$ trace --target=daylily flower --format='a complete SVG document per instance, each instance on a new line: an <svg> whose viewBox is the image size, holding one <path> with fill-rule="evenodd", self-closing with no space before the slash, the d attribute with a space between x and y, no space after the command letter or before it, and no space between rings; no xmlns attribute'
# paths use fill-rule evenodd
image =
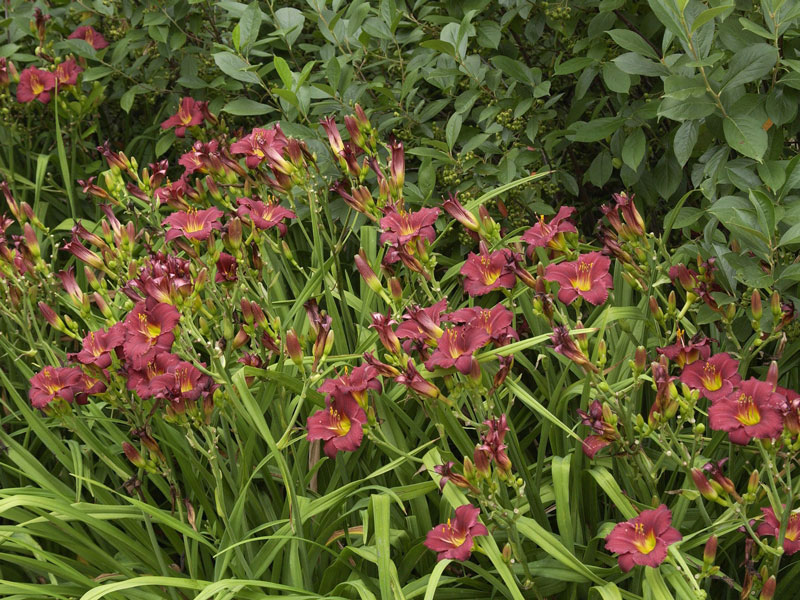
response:
<svg viewBox="0 0 800 600"><path fill-rule="evenodd" d="M174 212L162 221L162 225L170 225L171 229L165 234L165 242L182 236L189 239L206 240L214 229L222 229L218 219L223 215L222 211L215 207L201 210L189 209L188 211Z"/></svg>
<svg viewBox="0 0 800 600"><path fill-rule="evenodd" d="M786 400L786 409L784 417L784 424L789 433L794 436L800 434L800 393L780 386L776 386L776 393L781 394Z"/></svg>
<svg viewBox="0 0 800 600"><path fill-rule="evenodd" d="M464 374L474 374L479 368L477 362L473 356L473 352L484 346L490 339L485 330L467 325L462 325L446 329L438 341L438 346L431 356L425 363L426 369L431 372L435 367L449 368L454 367Z"/></svg>
<svg viewBox="0 0 800 600"><path fill-rule="evenodd" d="M377 379L378 372L374 367L368 364L363 364L354 368L352 371L334 379L326 379L318 389L319 392L327 395L332 398L350 394L362 408L366 409L368 402L368 390L371 389L380 393L382 389L381 383Z"/></svg>
<svg viewBox="0 0 800 600"><path fill-rule="evenodd" d="M500 303L490 309L478 307L469 307L460 309L446 315L444 319L453 323L465 323L472 327L478 327L484 329L492 341L499 345L506 345L511 339L518 340L520 336L512 326L514 318L513 313Z"/></svg>
<svg viewBox="0 0 800 600"><path fill-rule="evenodd" d="M183 97L180 102L180 106L177 112L161 123L161 128L164 129L175 127L175 135L180 138L184 137L186 128L202 124L204 120L204 114L202 106L204 103L197 101L190 97Z"/></svg>
<svg viewBox="0 0 800 600"><path fill-rule="evenodd" d="M173 330L180 320L180 313L170 304L155 302L152 298L137 304L126 317L125 322L126 337L123 347L127 359L131 361L134 369L143 369L156 355L170 350L174 341Z"/></svg>
<svg viewBox="0 0 800 600"><path fill-rule="evenodd" d="M699 360L685 367L680 376L681 381L691 388L699 391L701 396L705 397L714 402L729 395L741 381L738 371L739 363L725 352L712 356L707 360Z"/></svg>
<svg viewBox="0 0 800 600"><path fill-rule="evenodd" d="M193 198L197 196L196 192L189 184L184 174L180 179L160 187L154 191L154 197L159 200L161 204L168 204L169 206L178 210L189 210L190 206L185 197Z"/></svg>
<svg viewBox="0 0 800 600"><path fill-rule="evenodd" d="M96 50L102 49L108 46L109 44L102 35L90 26L80 26L73 31L68 37L68 39L83 39L88 43Z"/></svg>
<svg viewBox="0 0 800 600"><path fill-rule="evenodd" d="M190 294L194 286L195 279L191 272L190 261L171 254L165 254L160 251L147 258L141 268L138 278L130 280L123 290L130 297L137 302L141 299L139 293L157 301L175 305L179 298L184 298Z"/></svg>
<svg viewBox="0 0 800 600"><path fill-rule="evenodd" d="M246 155L245 163L248 168L254 169L267 159L284 162L282 155L289 141L277 124L270 129L254 128L252 132L231 145L229 150L233 154Z"/></svg>
<svg viewBox="0 0 800 600"><path fill-rule="evenodd" d="M783 550L786 555L792 555L800 550L800 511L794 510L789 517L784 537ZM764 521L758 527L756 531L758 535L779 538L781 526L781 518L779 518L771 507L760 508L764 516Z"/></svg>
<svg viewBox="0 0 800 600"><path fill-rule="evenodd" d="M440 490L443 490L448 481L460 488L466 489L470 489L478 493L478 490L462 475L458 474L453 471L454 461L449 461L443 464L434 466L434 472L441 476L439 483Z"/></svg>
<svg viewBox="0 0 800 600"><path fill-rule="evenodd" d="M319 411L307 418L307 437L308 441L319 440L325 440L324 450L326 455L333 459L339 451L354 451L360 446L363 436L362 426L367 422L366 413L351 394L343 394L334 396L329 396L326 400L327 409Z"/></svg>
<svg viewBox="0 0 800 600"><path fill-rule="evenodd" d="M383 232L380 238L380 244L388 243L402 246L411 241L419 239L432 243L435 239L435 233L433 226L440 212L439 208L423 208L415 212L408 212L393 205L384 209L384 215L380 221L380 226Z"/></svg>
<svg viewBox="0 0 800 600"><path fill-rule="evenodd" d="M395 333L399 339L409 340L403 344L405 351L410 352L416 341L420 347L426 344L435 345L437 340L441 336L443 331L440 325L442 318L442 313L447 309L447 299L444 298L430 307L424 308L417 306L412 306L408 308L403 316L404 321L398 326Z"/></svg>
<svg viewBox="0 0 800 600"><path fill-rule="evenodd" d="M479 254L470 253L460 272L465 278L463 285L466 292L471 296L483 295L501 287L509 289L513 288L516 282L516 276L514 266L513 253L506 248L490 253L485 243L481 240Z"/></svg>
<svg viewBox="0 0 800 600"><path fill-rule="evenodd" d="M455 518L452 522L449 518L446 523L438 525L428 532L424 545L430 549L438 553L438 560L449 559L464 561L470 557L475 537L488 535L488 529L477 520L481 509L468 504L455 508Z"/></svg>
<svg viewBox="0 0 800 600"><path fill-rule="evenodd" d="M591 428L594 434L586 437L582 443L582 450L588 458L593 459L598 451L614 442L620 437L615 426L609 422L611 415L610 409L603 406L598 400L594 400L587 411L577 410L583 424Z"/></svg>
<svg viewBox="0 0 800 600"><path fill-rule="evenodd" d="M61 399L71 403L77 394L85 392L83 381L83 373L79 367L57 367L47 366L30 379L29 398L34 408L45 409L49 403L56 399Z"/></svg>
<svg viewBox="0 0 800 600"><path fill-rule="evenodd" d="M786 401L783 396L773 391L771 385L753 378L741 383L740 388L729 395L714 402L708 411L710 428L728 432L731 442L741 445L746 445L754 438L777 438L783 430L782 407Z"/></svg>
<svg viewBox="0 0 800 600"><path fill-rule="evenodd" d="M451 193L448 198L443 203L443 207L446 212L470 231L474 232L478 232L482 226L475 215L467 210L459 201L456 195Z"/></svg>
<svg viewBox="0 0 800 600"><path fill-rule="evenodd" d="M535 247L549 248L558 251L564 251L568 249L564 235L566 233L578 233L575 225L567 219L576 211L574 207L562 206L556 215L551 219L549 223L545 223L543 214L539 216L539 221L522 235L521 239L528 244L528 255L532 256Z"/></svg>
<svg viewBox="0 0 800 600"><path fill-rule="evenodd" d="M660 414L662 418L667 420L672 418L676 413L679 406L677 402L678 393L674 381L676 377L669 375L667 359L662 357L659 362L651 362L651 369L653 381L656 387L656 397L649 412L648 421L651 426L655 426L655 413Z"/></svg>
<svg viewBox="0 0 800 600"><path fill-rule="evenodd" d="M698 360L707 360L711 352L711 343L717 341L713 339L705 337L700 333L692 337L689 343L685 343L683 337L684 331L678 328L677 335L677 341L672 345L665 347L656 348L657 352L665 356L676 363L682 368Z"/></svg>
<svg viewBox="0 0 800 600"><path fill-rule="evenodd" d="M549 281L554 281L560 284L558 299L562 302L568 304L580 296L593 305L603 304L608 299L608 290L614 285L609 271L610 259L598 252L591 252L579 256L576 261L547 265L544 278Z"/></svg>
<svg viewBox="0 0 800 600"><path fill-rule="evenodd" d="M76 85L78 74L82 72L83 70L72 57L69 59L58 64L55 69L54 74L59 87Z"/></svg>
<svg viewBox="0 0 800 600"><path fill-rule="evenodd" d="M183 154L179 160L178 163L186 169L186 174L192 174L196 172L203 174L214 174L220 176L226 175L230 170L227 165L217 140L212 140L208 142L198 140L193 143L192 148L189 152ZM212 190L215 183L212 177L208 179L212 182Z"/></svg>
<svg viewBox="0 0 800 600"><path fill-rule="evenodd" d="M97 331L91 332L83 339L81 352L70 355L70 360L76 360L82 364L93 365L101 369L106 369L112 364L112 352L121 352L125 337L125 331L123 323L117 323L106 331L102 329Z"/></svg>
<svg viewBox="0 0 800 600"><path fill-rule="evenodd" d="M406 365L405 371L401 374L395 377L395 382L405 386L421 395L432 398L439 398L442 394L438 388L423 377L416 368L412 360L409 359Z"/></svg>
<svg viewBox="0 0 800 600"><path fill-rule="evenodd" d="M663 504L656 509L643 511L636 517L626 522L618 523L605 539L607 550L618 554L618 563L623 572L628 572L636 565L642 565L656 567L666 559L668 546L681 540L682 536L677 529L671 527L671 511Z"/></svg>
<svg viewBox="0 0 800 600"><path fill-rule="evenodd" d="M486 458L493 460L500 471L505 474L510 472L512 464L506 452L507 445L503 444L505 436L509 430L505 414L498 418L494 418L484 421L484 425L488 426L488 431L483 435L481 444L476 448L476 452L482 452Z"/></svg>
<svg viewBox="0 0 800 600"><path fill-rule="evenodd" d="M624 192L617 194L612 194L616 204L613 207L605 204L601 206L601 210L615 230L617 235L624 240L632 241L645 235L644 222L633 201L633 195L629 196ZM622 220L619 215L621 211Z"/></svg>
<svg viewBox="0 0 800 600"><path fill-rule="evenodd" d="M221 252L218 260L216 264L217 269L215 277L215 283L232 282L237 281L237 262L235 257L227 253Z"/></svg>
<svg viewBox="0 0 800 600"><path fill-rule="evenodd" d="M339 157L344 148L344 145L339 131L333 117L332 116L321 119L320 122L326 133L332 150L335 156Z"/></svg>
<svg viewBox="0 0 800 600"><path fill-rule="evenodd" d="M296 219L296 214L292 211L283 207L276 203L265 203L261 201L248 198L239 198L237 201L238 206L237 213L241 219L252 221L253 225L260 229L268 229L276 226L280 235L283 236L287 233L287 227L282 221L285 219Z"/></svg>
<svg viewBox="0 0 800 600"><path fill-rule="evenodd" d="M185 411L187 402L194 402L209 391L214 381L207 375L198 370L193 364L185 361L170 362L164 373L153 377L149 382L150 390L156 398L163 398L170 402L170 409L176 413L181 414Z"/></svg>
<svg viewBox="0 0 800 600"><path fill-rule="evenodd" d="M51 72L39 69L33 66L29 66L22 71L20 75L20 79L17 89L17 98L20 103L26 103L37 100L44 104L48 103L50 99L50 92L55 86L56 81L55 76Z"/></svg>
<svg viewBox="0 0 800 600"><path fill-rule="evenodd" d="M584 370L598 372L598 368L594 365L578 346L570 335L569 330L563 326L558 326L554 328L551 338L553 345L553 350L558 353L563 355L571 361L581 366Z"/></svg>
<svg viewBox="0 0 800 600"><path fill-rule="evenodd" d="M152 387L151 383L157 377L165 374L173 367L181 362L181 359L168 351L162 351L139 368L128 368L127 374L128 376L127 386L128 390L136 392L140 398L145 399L152 397L158 389Z"/></svg>

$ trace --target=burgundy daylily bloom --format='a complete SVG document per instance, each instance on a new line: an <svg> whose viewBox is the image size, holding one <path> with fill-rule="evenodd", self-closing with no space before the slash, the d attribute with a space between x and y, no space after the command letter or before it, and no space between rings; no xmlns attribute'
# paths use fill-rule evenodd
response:
<svg viewBox="0 0 800 600"><path fill-rule="evenodd" d="M598 400L594 400L587 411L577 410L583 424L591 428L594 434L586 437L582 443L582 450L588 458L593 459L598 451L614 442L619 438L619 434L614 426L607 421L610 414L607 415L602 404Z"/></svg>
<svg viewBox="0 0 800 600"><path fill-rule="evenodd" d="M437 348L425 363L426 369L431 372L435 367L449 368L454 367L462 373L467 374L473 373L478 368L477 361L473 358L473 353L488 343L490 336L485 330L467 325L462 325L445 330L439 339Z"/></svg>
<svg viewBox="0 0 800 600"><path fill-rule="evenodd" d="M568 304L580 296L593 305L603 304L608 299L608 291L613 285L612 278L609 272L610 259L599 252L591 252L579 256L576 261L548 265L545 272L545 279L560 283L558 298L561 302Z"/></svg>
<svg viewBox="0 0 800 600"><path fill-rule="evenodd" d="M217 272L216 270L215 281L216 283L229 282L234 282L238 280L237 273L237 262L235 257L227 253L221 252L216 264Z"/></svg>
<svg viewBox="0 0 800 600"><path fill-rule="evenodd" d="M402 246L413 240L418 239L433 242L435 238L435 233L433 226L440 212L439 208L423 208L415 212L408 212L393 206L384 209L384 215L380 221L380 226L383 232L380 238L380 244L388 243Z"/></svg>
<svg viewBox="0 0 800 600"><path fill-rule="evenodd" d="M441 477L439 481L440 490L443 490L448 481L460 488L469 489L475 493L480 493L463 475L453 472L454 461L449 461L443 464L434 466L434 472L440 475Z"/></svg>
<svg viewBox="0 0 800 600"><path fill-rule="evenodd" d="M741 383L740 388L727 396L714 402L708 411L710 428L728 432L731 442L741 445L746 445L753 439L777 438L783 430L783 419L782 410L786 402L786 397L774 392L771 385L753 378Z"/></svg>
<svg viewBox="0 0 800 600"><path fill-rule="evenodd" d="M77 77L83 70L72 57L71 58L57 65L54 72L54 75L59 87L76 85L77 81Z"/></svg>
<svg viewBox="0 0 800 600"><path fill-rule="evenodd" d="M195 402L212 387L213 381L209 376L202 373L191 363L184 361L170 362L163 374L155 375L149 382L150 390L155 397L169 400L172 405L172 409L179 413L185 412L185 402Z"/></svg>
<svg viewBox="0 0 800 600"><path fill-rule="evenodd" d="M626 522L618 523L605 539L605 546L608 551L619 554L618 563L623 572L628 572L636 565L642 565L656 567L666 559L668 546L681 540L682 536L677 529L671 527L671 511L663 504L656 509L643 511L636 517Z"/></svg>
<svg viewBox="0 0 800 600"><path fill-rule="evenodd" d="M594 365L578 346L570 335L569 330L563 326L555 326L551 340L553 344L553 350L569 359L588 371L598 372L598 368Z"/></svg>
<svg viewBox="0 0 800 600"><path fill-rule="evenodd" d="M57 367L47 366L30 379L29 398L34 408L45 409L49 403L56 399L61 399L71 403L77 394L85 392L85 387L83 381L83 373L79 367Z"/></svg>
<svg viewBox="0 0 800 600"><path fill-rule="evenodd" d="M55 87L56 79L53 73L39 69L33 66L29 66L20 73L20 79L17 88L17 100L21 103L26 103L37 100L44 104L48 103L50 99L50 91Z"/></svg>
<svg viewBox="0 0 800 600"><path fill-rule="evenodd" d="M185 174L178 180L167 184L155 190L154 197L159 200L161 204L166 204L178 210L190 210L190 204L186 201L186 197L193 198L197 195L195 190L192 188L186 179Z"/></svg>
<svg viewBox="0 0 800 600"><path fill-rule="evenodd" d="M96 50L102 49L108 46L109 44L102 35L90 26L80 26L73 31L68 37L68 39L83 39L88 43Z"/></svg>
<svg viewBox="0 0 800 600"><path fill-rule="evenodd" d="M786 555L792 555L800 550L800 512L794 510L789 517L784 537L783 550ZM761 508L765 520L758 527L756 533L761 536L771 536L779 539L781 524L781 520L775 513L771 507Z"/></svg>
<svg viewBox="0 0 800 600"><path fill-rule="evenodd" d="M125 337L125 329L123 323L117 323L106 331L102 329L97 331L91 332L83 339L82 348L78 353L70 355L70 359L78 361L82 364L93 365L101 369L106 369L112 364L112 352L121 352Z"/></svg>
<svg viewBox="0 0 800 600"><path fill-rule="evenodd" d="M438 388L423 377L416 368L412 360L409 359L406 365L405 371L396 377L395 382L405 386L421 395L432 398L437 398L441 396L441 392Z"/></svg>
<svg viewBox="0 0 800 600"><path fill-rule="evenodd" d="M658 353L677 363L679 367L683 368L687 365L691 364L698 360L707 360L711 352L711 343L717 341L713 339L705 337L699 333L692 337L688 343L685 343L683 337L684 333L682 329L678 329L677 334L677 341L672 345L665 347L655 348Z"/></svg>
<svg viewBox="0 0 800 600"><path fill-rule="evenodd" d="M784 423L786 428L791 435L796 436L800 433L800 393L780 386L776 386L776 393L781 394L786 400L786 409L784 417Z"/></svg>
<svg viewBox="0 0 800 600"><path fill-rule="evenodd" d="M288 143L287 139L278 125L268 129L256 128L249 134L231 145L229 151L233 154L246 155L245 161L247 168L254 169L266 160L283 162L283 153Z"/></svg>
<svg viewBox="0 0 800 600"><path fill-rule="evenodd" d="M205 103L197 101L190 97L182 97L178 112L161 123L161 128L164 129L175 127L175 135L180 138L184 137L186 128L202 124L204 120L203 104Z"/></svg>
<svg viewBox="0 0 800 600"><path fill-rule="evenodd" d="M415 345L422 347L426 344L435 345L437 339L441 336L443 331L440 326L442 314L447 309L447 299L444 298L435 304L426 308L415 306L409 307L403 317L404 321L398 326L395 333L398 338L408 340L403 345L407 353Z"/></svg>
<svg viewBox="0 0 800 600"><path fill-rule="evenodd" d="M222 229L218 219L223 215L222 211L215 207L202 210L192 210L177 212L170 215L162 221L162 225L170 225L171 229L165 234L165 242L182 236L191 239L206 240L214 229Z"/></svg>
<svg viewBox="0 0 800 600"><path fill-rule="evenodd" d="M738 371L739 363L725 352L712 356L707 360L698 360L686 366L680 376L681 381L691 388L699 391L700 395L714 402L731 394L741 381Z"/></svg>
<svg viewBox="0 0 800 600"><path fill-rule="evenodd" d="M488 431L483 435L482 442L475 450L482 453L486 459L492 459L503 474L511 471L511 462L506 452L507 445L504 443L504 439L509 430L505 414L498 418L494 418L484 421L484 425L488 426Z"/></svg>
<svg viewBox="0 0 800 600"><path fill-rule="evenodd" d="M152 381L158 376L166 374L173 367L182 361L179 357L167 351L163 351L137 369L129 368L127 373L128 377L127 386L128 390L136 392L140 398L145 399L152 397L159 390L151 385Z"/></svg>
<svg viewBox="0 0 800 600"><path fill-rule="evenodd" d="M248 198L239 198L237 201L238 206L237 213L242 220L251 220L254 226L260 229L268 229L276 226L281 236L286 234L287 228L282 219L295 219L296 215L294 212L277 204L269 203L265 203L261 201Z"/></svg>
<svg viewBox="0 0 800 600"><path fill-rule="evenodd" d="M452 522L449 518L446 523L438 525L428 532L424 545L438 554L437 560L450 559L464 561L470 557L475 537L488 535L488 529L477 520L481 509L468 504L455 508L455 518Z"/></svg>
<svg viewBox="0 0 800 600"><path fill-rule="evenodd" d="M564 233L578 233L575 225L567 219L576 211L574 207L562 206L549 223L545 223L543 215L539 217L539 221L522 235L521 239L528 244L528 255L531 256L534 248L538 247L549 248L553 250L562 251L566 250L567 246L564 237Z"/></svg>
<svg viewBox="0 0 800 600"><path fill-rule="evenodd" d="M319 440L325 440L324 450L326 455L333 459L339 451L355 451L360 445L363 438L363 426L367 420L365 412L351 394L343 394L331 397L330 395L326 401L327 409L319 411L307 418L307 437L308 441Z"/></svg>
<svg viewBox="0 0 800 600"><path fill-rule="evenodd" d="M478 327L484 329L492 341L499 345L506 345L511 339L518 340L520 336L512 326L514 314L500 303L489 309L478 307L469 307L460 309L446 315L445 320L454 323L465 323L472 327Z"/></svg>
<svg viewBox="0 0 800 600"><path fill-rule="evenodd" d="M463 285L466 292L471 296L483 295L501 287L509 289L513 288L516 282L513 253L508 249L502 249L490 253L485 243L481 240L479 254L470 253L460 272L465 278Z"/></svg>
<svg viewBox="0 0 800 600"><path fill-rule="evenodd" d="M382 387L377 378L378 373L374 366L367 364L362 364L354 369L349 373L334 379L326 379L318 389L319 392L327 395L332 398L338 397L344 395L351 395L358 403L362 408L366 409L368 402L368 390L381 391Z"/></svg>
<svg viewBox="0 0 800 600"><path fill-rule="evenodd" d="M180 314L172 305L165 303L158 303L150 298L137 304L125 318L125 329L126 337L123 347L126 356L132 363L134 369L143 369L157 354L170 351L174 340L173 330L180 320Z"/></svg>

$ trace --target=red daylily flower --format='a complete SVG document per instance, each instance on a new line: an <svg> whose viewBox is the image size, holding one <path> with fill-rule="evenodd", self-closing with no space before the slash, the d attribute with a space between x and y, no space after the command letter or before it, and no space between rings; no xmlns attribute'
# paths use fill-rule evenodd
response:
<svg viewBox="0 0 800 600"><path fill-rule="evenodd" d="M112 364L112 352L117 352L121 353L123 344L125 339L125 329L123 323L117 323L106 331L102 329L97 331L91 332L83 339L82 348L78 353L70 355L70 359L78 361L82 364L93 365L101 369L106 369Z"/></svg>
<svg viewBox="0 0 800 600"><path fill-rule="evenodd" d="M159 390L151 385L152 381L157 377L165 374L173 367L182 361L179 357L167 351L163 351L137 369L129 368L127 373L128 377L127 386L128 390L136 392L140 398L145 399L152 397Z"/></svg>
<svg viewBox="0 0 800 600"><path fill-rule="evenodd" d="M167 184L155 190L154 197L159 200L161 204L166 204L178 210L190 210L190 205L185 198L196 198L197 192L192 188L186 179L185 174L178 180Z"/></svg>
<svg viewBox="0 0 800 600"><path fill-rule="evenodd" d="M179 298L184 298L190 294L193 288L193 277L191 273L189 260L159 251L146 259L137 279L130 280L123 290L132 299L137 302L141 299L139 293L160 302L175 304Z"/></svg>
<svg viewBox="0 0 800 600"><path fill-rule="evenodd" d="M384 209L384 215L380 221L380 226L383 232L380 238L380 244L389 243L395 245L403 246L409 242L419 239L429 242L433 242L435 238L435 233L433 226L440 212L439 208L423 208L415 212L408 212L393 206Z"/></svg>
<svg viewBox="0 0 800 600"><path fill-rule="evenodd" d="M157 354L170 351L175 336L171 333L180 320L180 314L172 305L165 303L158 303L150 298L137 304L126 317L125 322L126 337L123 347L127 359L131 361L134 369L143 369Z"/></svg>
<svg viewBox="0 0 800 600"><path fill-rule="evenodd" d="M162 225L170 225L171 229L166 233L165 242L182 236L191 239L206 240L214 229L222 229L218 219L223 215L222 211L215 207L202 210L192 210L177 212L170 215L162 221Z"/></svg>
<svg viewBox="0 0 800 600"><path fill-rule="evenodd" d="M421 395L432 398L437 398L441 396L441 393L437 387L422 376L416 368L412 360L409 359L406 364L405 371L395 378L395 382L405 386Z"/></svg>
<svg viewBox="0 0 800 600"><path fill-rule="evenodd" d="M794 510L789 517L784 537L783 550L786 555L792 555L800 550L800 512ZM771 507L761 508L765 520L758 527L756 533L761 536L771 536L779 539L781 524L781 520L775 513Z"/></svg>
<svg viewBox="0 0 800 600"><path fill-rule="evenodd" d="M398 326L395 333L399 339L409 340L403 344L405 351L409 353L414 345L422 347L426 344L435 345L437 339L441 336L443 331L440 326L442 314L447 309L447 299L444 298L435 304L426 308L415 306L409 307L403 317L404 321Z"/></svg>
<svg viewBox="0 0 800 600"><path fill-rule="evenodd" d="M562 206L549 223L545 223L543 215L539 217L539 221L522 235L521 239L528 244L528 255L532 256L534 248L539 247L548 248L563 252L568 248L564 236L565 233L577 233L577 229L571 221L567 220L575 211L574 207Z"/></svg>
<svg viewBox="0 0 800 600"><path fill-rule="evenodd" d="M513 288L516 282L513 253L508 249L499 250L490 253L485 243L481 240L479 254L470 253L460 272L465 278L463 285L466 292L471 296L483 295L501 287L509 289Z"/></svg>
<svg viewBox="0 0 800 600"><path fill-rule="evenodd" d="M582 449L584 453L588 458L593 459L598 451L616 441L619 437L616 427L608 422L610 411L606 414L603 406L598 400L594 400L587 411L577 410L583 424L591 428L596 433L585 438L582 443Z"/></svg>
<svg viewBox="0 0 800 600"><path fill-rule="evenodd" d="M90 26L80 26L73 31L68 37L68 39L83 39L88 43L96 50L102 49L108 46L109 44L102 35Z"/></svg>
<svg viewBox="0 0 800 600"><path fill-rule="evenodd" d="M476 447L474 455L481 452L483 456L476 459L476 462L484 462L492 459L503 474L510 472L512 464L506 452L507 445L504 444L504 439L509 430L507 423L506 417L503 413L500 418L494 418L484 421L484 425L488 426L488 430L483 436L481 444Z"/></svg>
<svg viewBox="0 0 800 600"><path fill-rule="evenodd" d="M781 394L786 400L786 409L784 417L785 426L789 433L795 436L800 434L800 393L780 386L776 386L776 393Z"/></svg>
<svg viewBox="0 0 800 600"><path fill-rule="evenodd" d="M366 409L368 402L367 398L368 394L368 390L372 389L380 393L383 388L377 378L378 373L375 367L368 364L362 364L354 369L349 373L334 379L326 379L318 389L319 393L324 393L332 398L343 395L351 395L358 403L362 408Z"/></svg>
<svg viewBox="0 0 800 600"><path fill-rule="evenodd" d="M738 386L741 381L738 371L739 363L725 352L712 356L707 360L698 360L685 367L680 377L681 381L691 388L699 391L701 396L706 398L713 402L730 395L734 388Z"/></svg>
<svg viewBox="0 0 800 600"><path fill-rule="evenodd" d="M777 438L783 430L782 408L786 402L785 397L773 391L771 385L751 377L742 383L739 389L713 403L708 411L710 428L728 432L731 442L741 445L746 445L754 438Z"/></svg>
<svg viewBox="0 0 800 600"><path fill-rule="evenodd" d="M238 216L244 220L251 220L254 226L260 229L268 229L276 226L281 236L285 235L287 231L287 227L282 221L285 219L295 219L296 215L294 212L277 204L270 203L266 203L248 198L238 198L237 202L239 206L237 210Z"/></svg>
<svg viewBox="0 0 800 600"><path fill-rule="evenodd" d="M479 368L477 362L472 355L477 350L486 345L490 338L489 334L483 329L466 325L461 325L446 330L438 340L438 346L431 356L425 363L426 369L431 372L435 367L449 368L454 367L464 374L474 374Z"/></svg>
<svg viewBox="0 0 800 600"><path fill-rule="evenodd" d="M605 546L608 551L619 554L618 563L623 572L628 572L636 565L642 565L656 567L666 559L668 546L681 540L682 536L677 529L671 527L671 511L663 504L656 509L642 511L637 517L626 522L618 523L605 539Z"/></svg>
<svg viewBox="0 0 800 600"><path fill-rule="evenodd" d="M324 448L325 454L333 460L339 451L354 451L359 447L363 438L363 426L367 420L365 411L350 394L342 394L343 395L329 396L326 400L327 409L319 411L307 418L307 437L309 441L322 440L326 442Z"/></svg>
<svg viewBox="0 0 800 600"><path fill-rule="evenodd" d="M499 345L506 345L511 339L518 340L520 336L512 326L514 318L513 313L500 303L490 309L475 307L462 308L446 315L445 320L454 323L465 323L472 327L478 327L484 329L492 341Z"/></svg>
<svg viewBox="0 0 800 600"><path fill-rule="evenodd" d="M454 461L449 461L443 464L434 466L434 472L441 476L439 483L440 490L443 490L448 480L459 488L468 489L476 493L480 493L463 475L453 472Z"/></svg>
<svg viewBox="0 0 800 600"><path fill-rule="evenodd" d="M714 339L705 337L699 333L692 337L689 343L685 343L683 339L684 330L678 329L677 334L677 341L672 345L655 349L658 353L677 363L679 367L683 368L687 365L699 360L706 360L710 357L711 350L710 346Z"/></svg>
<svg viewBox="0 0 800 600"><path fill-rule="evenodd" d="M83 380L83 373L79 367L57 367L47 366L30 379L29 398L34 408L45 409L49 403L56 399L62 399L70 404L78 393L86 392Z"/></svg>
<svg viewBox="0 0 800 600"><path fill-rule="evenodd" d="M598 372L598 368L594 365L578 346L570 335L569 330L563 326L555 326L551 340L553 344L553 350L558 353L563 355L571 361L576 363L584 369L588 371Z"/></svg>
<svg viewBox="0 0 800 600"><path fill-rule="evenodd" d="M203 174L212 173L222 176L229 172L224 158L220 150L219 143L216 139L208 142L203 142L198 140L194 142L190 151L182 155L178 162L182 166L186 169L186 174L192 174L196 172ZM210 180L214 186L213 178Z"/></svg>
<svg viewBox="0 0 800 600"><path fill-rule="evenodd" d="M156 375L149 382L150 390L155 397L169 400L173 410L179 414L185 412L185 403L195 401L211 389L213 381L209 376L202 373L191 363L184 361L170 362L163 374Z"/></svg>
<svg viewBox="0 0 800 600"><path fill-rule="evenodd" d="M247 168L254 169L266 160L275 161L280 164L284 162L283 153L288 143L287 138L277 124L270 129L254 128L250 134L231 144L230 153L235 154L246 155L245 161Z"/></svg>
<svg viewBox="0 0 800 600"><path fill-rule="evenodd" d="M175 127L175 135L180 138L184 137L186 128L202 124L204 120L204 114L203 105L207 103L197 101L190 97L182 97L178 112L161 123L161 128L164 129Z"/></svg>
<svg viewBox="0 0 800 600"><path fill-rule="evenodd" d="M486 527L477 520L481 509L468 504L455 508L455 518L452 522L449 518L446 523L438 525L428 532L424 545L438 554L437 560L450 559L464 561L470 557L475 537L488 535L489 533Z"/></svg>
<svg viewBox="0 0 800 600"><path fill-rule="evenodd" d="M72 57L67 60L58 64L55 69L54 75L59 87L76 85L77 81L77 77L83 70Z"/></svg>
<svg viewBox="0 0 800 600"><path fill-rule="evenodd" d="M56 79L53 73L39 69L33 66L29 66L21 72L19 83L17 87L17 100L21 103L26 103L37 100L44 104L48 103L50 99L50 91L55 87Z"/></svg>
<svg viewBox="0 0 800 600"><path fill-rule="evenodd" d="M229 282L233 282L237 281L237 262L235 257L227 253L221 252L216 265L217 270L215 276L215 283Z"/></svg>
<svg viewBox="0 0 800 600"><path fill-rule="evenodd" d="M610 259L599 252L592 252L578 256L580 257L575 261L547 265L544 278L549 281L554 281L560 284L558 299L567 305L580 296L593 305L603 304L608 299L608 291L613 285L612 278L609 272Z"/></svg>

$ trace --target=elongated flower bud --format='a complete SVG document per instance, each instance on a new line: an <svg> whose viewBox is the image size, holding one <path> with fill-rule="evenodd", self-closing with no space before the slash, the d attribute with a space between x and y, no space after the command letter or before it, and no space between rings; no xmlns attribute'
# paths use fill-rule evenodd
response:
<svg viewBox="0 0 800 600"><path fill-rule="evenodd" d="M710 501L716 501L719 497L717 492L711 485L702 470L695 468L691 469L691 475L695 485L704 498Z"/></svg>
<svg viewBox="0 0 800 600"><path fill-rule="evenodd" d="M288 331L285 337L285 344L286 352L297 367L302 369L303 363L303 352L296 331L293 329Z"/></svg>
<svg viewBox="0 0 800 600"><path fill-rule="evenodd" d="M718 544L718 539L716 535L712 535L705 544L703 556L703 561L704 569L707 570L711 566L712 566L715 560Z"/></svg>
<svg viewBox="0 0 800 600"><path fill-rule="evenodd" d="M751 296L751 310L755 321L760 321L763 313L760 292L756 289L754 289Z"/></svg>
<svg viewBox="0 0 800 600"><path fill-rule="evenodd" d="M122 448L126 456L131 463L138 468L143 468L146 464L144 459L136 448L127 442L122 442Z"/></svg>
<svg viewBox="0 0 800 600"><path fill-rule="evenodd" d="M39 302L38 307L42 315L49 324L54 328L60 331L65 331L65 324L59 315L57 315L50 306L43 302Z"/></svg>
<svg viewBox="0 0 800 600"><path fill-rule="evenodd" d="M370 266L362 248L355 256L354 259L356 266L362 277L373 292L378 293L384 291L376 274Z"/></svg>
<svg viewBox="0 0 800 600"><path fill-rule="evenodd" d="M776 588L776 577L772 574L766 581L763 585L760 596L759 595L759 600L773 600Z"/></svg>

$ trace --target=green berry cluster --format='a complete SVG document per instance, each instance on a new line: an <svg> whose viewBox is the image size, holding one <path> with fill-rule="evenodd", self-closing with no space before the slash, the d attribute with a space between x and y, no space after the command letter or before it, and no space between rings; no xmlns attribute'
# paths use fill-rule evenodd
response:
<svg viewBox="0 0 800 600"><path fill-rule="evenodd" d="M560 3L544 3L544 12L546 17L552 20L568 20L571 16L571 8L567 5L563 5Z"/></svg>
<svg viewBox="0 0 800 600"><path fill-rule="evenodd" d="M499 124L508 129L515 132L518 132L525 128L526 121L521 117L514 118L512 109L507 109L502 111L495 117L495 121Z"/></svg>

